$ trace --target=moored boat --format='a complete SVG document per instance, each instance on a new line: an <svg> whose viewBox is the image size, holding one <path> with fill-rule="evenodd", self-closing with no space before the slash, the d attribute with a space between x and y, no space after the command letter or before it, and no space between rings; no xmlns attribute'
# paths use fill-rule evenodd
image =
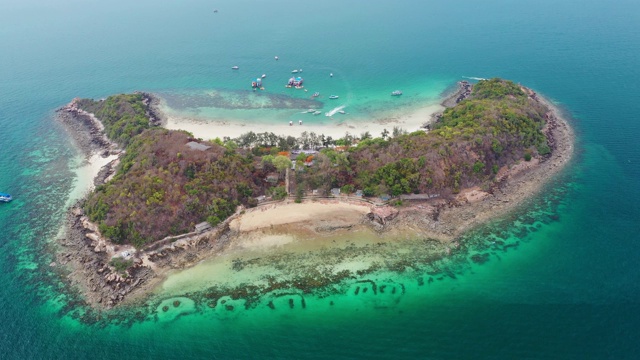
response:
<svg viewBox="0 0 640 360"><path fill-rule="evenodd" d="M296 69L291 71L293 72L291 73L296 73L300 72Z"/></svg>
<svg viewBox="0 0 640 360"><path fill-rule="evenodd" d="M237 70L240 68L237 66L233 66L232 68L233 70Z"/></svg>
<svg viewBox="0 0 640 360"><path fill-rule="evenodd" d="M402 95L402 91L398 90L396 90L392 92L391 95L394 96L398 96Z"/></svg>
<svg viewBox="0 0 640 360"><path fill-rule="evenodd" d="M316 97L317 97L321 94L318 92L313 92L315 93L311 96Z"/></svg>
<svg viewBox="0 0 640 360"><path fill-rule="evenodd" d="M336 95L331 95L330 94L329 99L337 99L340 97Z"/></svg>
<svg viewBox="0 0 640 360"><path fill-rule="evenodd" d="M8 202L12 201L12 196L10 194L4 193L0 193L0 202Z"/></svg>

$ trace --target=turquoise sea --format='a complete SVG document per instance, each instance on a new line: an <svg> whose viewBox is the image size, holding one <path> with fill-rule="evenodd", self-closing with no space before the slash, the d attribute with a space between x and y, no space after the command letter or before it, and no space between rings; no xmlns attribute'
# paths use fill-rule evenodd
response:
<svg viewBox="0 0 640 360"><path fill-rule="evenodd" d="M53 2L0 0L0 191L14 194L14 202L0 205L0 359L193 359L288 358L563 359L637 359L640 355L640 139L640 31L640 2L628 0L450 1L279 0L95 1L65 0ZM394 295L363 291L356 295L353 286L344 294L327 297L306 295L306 308L282 306L273 311L265 306L230 312L193 307L185 296L180 307L158 317L147 316L149 309L130 309L90 323L77 319L88 310L65 288L51 263L50 245L58 236L65 209L77 184L78 153L67 134L54 119L54 110L76 97L99 98L141 89L192 101L203 93L218 92L254 107L266 98L301 99L308 95L283 88L292 70L302 68L309 91L336 92L361 117L403 111L435 101L464 77L503 77L529 86L558 104L577 132L577 153L570 166L547 186L542 194L511 216L496 221L467 236L458 251L437 265L441 269L434 282L420 283L430 275L409 269L401 273L378 274L371 280L398 290ZM269 122L289 121L293 112L276 108L230 109L238 101L222 102L220 108L182 109L176 101L177 110ZM266 73L264 94L252 94L249 85L252 78ZM397 88L405 92L396 102L387 94ZM487 262L472 261L480 253Z"/></svg>

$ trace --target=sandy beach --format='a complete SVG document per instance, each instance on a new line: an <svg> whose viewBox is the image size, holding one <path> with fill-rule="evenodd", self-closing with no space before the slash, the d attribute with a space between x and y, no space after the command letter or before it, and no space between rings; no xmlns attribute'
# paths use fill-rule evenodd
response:
<svg viewBox="0 0 640 360"><path fill-rule="evenodd" d="M371 211L370 206L353 204L341 202L320 201L299 204L293 203L279 203L257 208L250 209L243 215L230 223L230 228L235 231L246 232L262 228L286 224L302 222L319 223L326 221L342 221L346 223L352 223L359 220L365 215Z"/></svg>
<svg viewBox="0 0 640 360"><path fill-rule="evenodd" d="M407 202L399 207L379 206L345 197L330 199L308 199L300 203L287 200L242 210L209 232L187 234L141 250L109 244L102 239L96 226L88 222L78 206L69 212L67 226L69 230L58 257L59 264L72 263L69 280L82 289L88 303L99 308L110 308L121 302L128 303L146 300L151 291L166 281L175 281L175 276L203 261L245 252L262 252L265 256L273 249L295 244L310 249L328 239L350 238L355 234L400 246L404 242L431 238L437 245L421 255L421 259L444 256L453 247L457 247L460 236L476 227L506 215L540 192L543 186L570 161L574 150L574 134L568 123L550 102L539 97L535 99L548 106L547 124L543 130L551 140L552 156L545 158L537 158L530 162L520 162L509 168L501 169L494 188L484 191L478 188L465 189L452 199L437 199ZM257 128L222 122L219 126L183 119L165 118L166 127L192 131L195 136L205 138L229 136L233 137ZM376 132L398 126L410 131L420 128L432 114L443 110L443 105L432 105L403 116L372 124L358 130ZM111 257L124 251L135 253L135 263L124 278L108 266ZM97 148L89 135L83 142L88 155L103 154L101 159L88 157L93 164L103 165L113 154L112 144L102 143ZM311 130L303 125L286 126L261 126L258 131L272 131L279 134L297 136L299 131ZM95 127L90 115L75 112L71 107L70 115L62 114L62 121L68 123L75 116L85 121L84 127ZM346 130L339 127L319 126L318 133L340 137ZM307 278L311 285L341 280L334 271L322 275L322 280ZM385 258L396 257L398 270L409 260L390 251ZM78 169L86 173L82 178L95 176L97 166L86 166ZM365 266L358 271L373 271L381 265L374 261ZM340 261L348 263L356 260L346 253L339 256ZM334 255L321 261L337 261ZM349 248L357 257L361 250ZM89 190L91 185L83 181L82 186ZM342 269L336 262L332 269ZM82 132L77 126L71 131ZM292 276L299 273L293 269Z"/></svg>
<svg viewBox="0 0 640 360"><path fill-rule="evenodd" d="M380 136L384 129L390 132L396 126L410 132L417 130L430 121L432 114L443 111L444 107L438 103L421 107L400 115L387 117L373 121L352 117L348 115L336 114L329 118L322 114L322 125L306 119L316 120L308 114L300 114L301 126L296 120L291 126L286 119L280 124L258 123L236 120L190 117L165 114L164 128L175 130L185 130L191 132L195 137L207 140L226 137L235 138L250 131L257 132L272 132L278 135L299 137L301 133L305 131L337 138L343 137L346 132L357 135L368 131L374 136Z"/></svg>

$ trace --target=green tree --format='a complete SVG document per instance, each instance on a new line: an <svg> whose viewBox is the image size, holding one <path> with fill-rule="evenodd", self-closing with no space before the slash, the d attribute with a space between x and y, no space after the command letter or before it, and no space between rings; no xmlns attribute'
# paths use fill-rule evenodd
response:
<svg viewBox="0 0 640 360"><path fill-rule="evenodd" d="M292 164L291 160L287 157L283 155L277 155L273 160L273 164L276 168L277 170L281 172L288 168L290 168Z"/></svg>
<svg viewBox="0 0 640 360"><path fill-rule="evenodd" d="M276 158L272 155L264 155L262 158L262 163L265 164L273 164L273 160Z"/></svg>
<svg viewBox="0 0 640 360"><path fill-rule="evenodd" d="M307 155L303 152L301 152L298 156L297 154L296 161L305 162L305 161L307 157Z"/></svg>

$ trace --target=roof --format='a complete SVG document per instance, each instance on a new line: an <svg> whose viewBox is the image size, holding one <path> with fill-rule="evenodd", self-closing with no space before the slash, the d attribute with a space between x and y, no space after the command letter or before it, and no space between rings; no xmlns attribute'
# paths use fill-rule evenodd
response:
<svg viewBox="0 0 640 360"><path fill-rule="evenodd" d="M196 150L205 151L210 148L212 147L210 146L209 146L192 141L190 143L189 141L186 145L193 150Z"/></svg>
<svg viewBox="0 0 640 360"><path fill-rule="evenodd" d="M200 223L195 225L195 227L196 231L201 232L207 230L211 228L211 225L207 222L202 222Z"/></svg>
<svg viewBox="0 0 640 360"><path fill-rule="evenodd" d="M316 150L307 149L303 149L301 150L292 150L291 153L293 155L298 155L301 153L303 153L307 155L312 155L318 153L318 151Z"/></svg>
<svg viewBox="0 0 640 360"><path fill-rule="evenodd" d="M405 195L400 195L401 200L427 200L433 198L439 197L439 194L403 194Z"/></svg>

